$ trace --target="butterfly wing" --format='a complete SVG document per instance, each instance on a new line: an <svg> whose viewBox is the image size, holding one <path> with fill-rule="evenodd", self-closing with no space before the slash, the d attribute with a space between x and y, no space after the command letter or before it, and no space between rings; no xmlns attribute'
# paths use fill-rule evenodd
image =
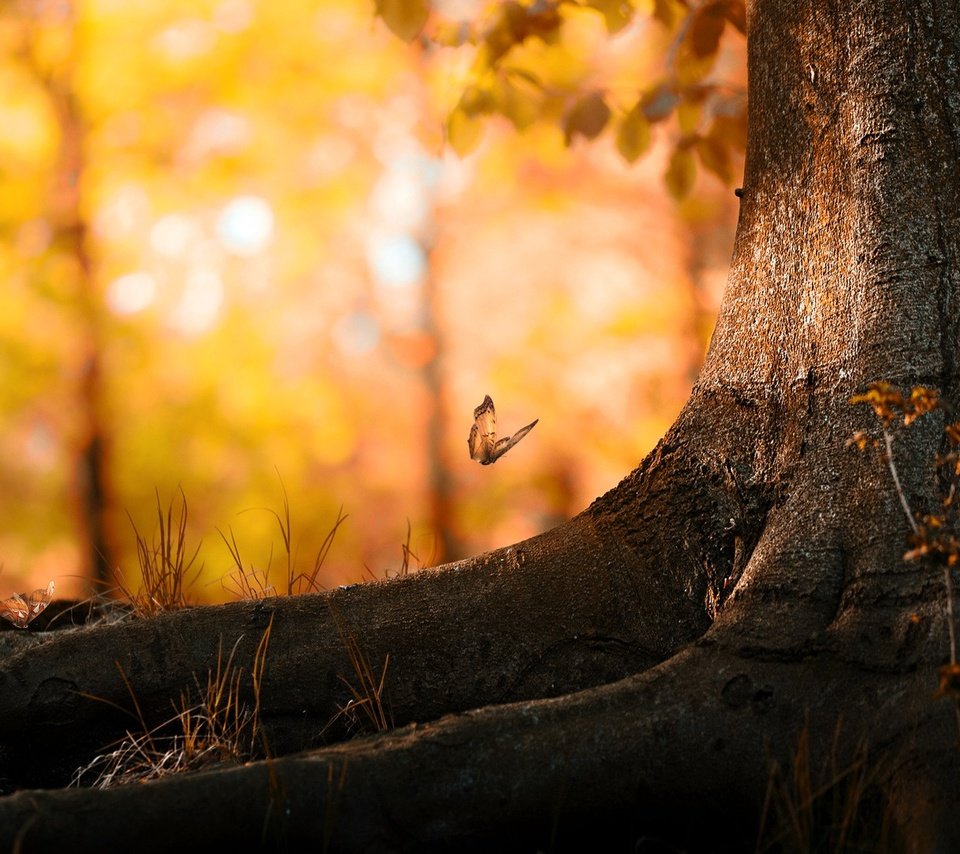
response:
<svg viewBox="0 0 960 854"><path fill-rule="evenodd" d="M474 422L471 428L468 443L471 459L477 460L482 464L488 464L493 461L492 455L496 444L496 414L493 402L489 395L486 395L483 401L474 411Z"/></svg>
<svg viewBox="0 0 960 854"><path fill-rule="evenodd" d="M489 462L493 463L514 446L532 430L534 426L538 423L539 419L525 426L509 437L501 439L495 443Z"/></svg>
<svg viewBox="0 0 960 854"><path fill-rule="evenodd" d="M29 622L29 608L23 597L19 594L16 594L4 600L0 601L0 616L7 620L18 628L26 628Z"/></svg>

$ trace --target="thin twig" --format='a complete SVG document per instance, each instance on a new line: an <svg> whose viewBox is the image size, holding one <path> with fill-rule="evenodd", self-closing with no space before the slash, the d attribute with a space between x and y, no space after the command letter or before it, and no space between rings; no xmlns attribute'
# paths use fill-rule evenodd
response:
<svg viewBox="0 0 960 854"><path fill-rule="evenodd" d="M883 433L886 450L886 457L888 464L895 486L896 492L908 521L914 534L919 535L919 529L915 519L908 503L899 478L897 469L893 458L892 445L892 441L893 437L890 431L884 426Z"/></svg>

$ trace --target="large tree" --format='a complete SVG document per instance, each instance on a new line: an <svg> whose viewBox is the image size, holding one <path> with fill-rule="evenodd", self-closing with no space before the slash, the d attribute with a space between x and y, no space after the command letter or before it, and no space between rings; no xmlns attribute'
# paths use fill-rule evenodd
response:
<svg viewBox="0 0 960 854"><path fill-rule="evenodd" d="M38 851L68 839L71 850L97 850L133 837L144 851L226 841L326 845L332 850L415 850L486 845L529 851L602 835L628 846L651 837L717 848L753 843L763 808L799 811L798 828L818 812L803 792L819 788L819 768L867 822L836 818L833 831L845 835L887 829L892 846L917 851L960 850L960 760L954 704L933 697L949 647L943 576L903 557L911 525L903 509L933 511L943 493L935 462L944 437L942 408L898 435L894 449L900 491L879 456L851 449L847 440L873 416L848 401L875 379L936 389L947 407L960 405L957 368L960 229L960 4L954 0L756 0L748 5L749 132L740 217L729 281L709 353L688 403L656 449L618 486L568 523L531 540L424 574L317 595L201 608L65 634L10 655L0 669L1 772L9 788L56 785L131 722L116 709L136 703L149 724L169 715L169 699L215 665L218 641L249 669L268 626L269 646L257 696L271 759L104 790L23 790L0 800L0 845ZM322 731L342 703L359 649L377 680L387 656L393 730L345 741L347 714Z"/></svg>

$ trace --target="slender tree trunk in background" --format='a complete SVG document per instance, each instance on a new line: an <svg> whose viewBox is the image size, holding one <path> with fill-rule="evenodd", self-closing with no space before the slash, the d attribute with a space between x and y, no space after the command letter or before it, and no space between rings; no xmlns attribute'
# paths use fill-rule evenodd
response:
<svg viewBox="0 0 960 854"><path fill-rule="evenodd" d="M960 851L960 754L953 705L933 696L948 647L942 577L902 560L908 524L883 462L846 445L873 417L847 400L873 379L936 387L950 406L960 406L960 268L960 62L960 0L756 0L748 5L749 135L741 211L729 283L709 352L688 404L659 445L621 484L574 519L543 536L427 574L310 597L200 609L153 620L65 635L9 658L0 668L0 774L11 788L29 779L41 744L49 773L94 751L93 741L130 725L92 695L123 706L135 690L143 714L156 721L169 714L169 698L214 664L218 637L245 662L272 615L272 634L259 705L275 756L270 762L101 791L22 792L0 800L0 844L35 851L69 837L73 850L95 850L136 833L145 851L256 838L275 846L311 844L349 851L569 847L602 837L622 840L625 850L654 834L683 846L751 848L763 813L801 811L801 826L820 808L803 799L829 775L869 823L835 816L829 839L806 840L807 850L843 839L876 851L881 839L855 835L888 827L895 850ZM371 662L390 656L389 687L396 732L305 752L344 695L336 675L351 671L325 611L329 599L354 628ZM933 460L942 443L943 417L934 414L910 428L894 445L904 493L912 508L931 509L940 495ZM794 786L769 787L772 761ZM115 658L131 678L129 685L109 666Z"/></svg>
<svg viewBox="0 0 960 854"><path fill-rule="evenodd" d="M442 309L440 301L440 288L432 266L432 246L427 244L424 248L428 259L424 285L424 327L432 345L432 353L422 371L430 402L427 426L427 453L429 496L429 521L435 537L434 552L430 557L430 565L459 558L464 553L455 533L454 493L445 454L445 430L450 421L446 382L443 369L445 349L442 323L439 319Z"/></svg>
<svg viewBox="0 0 960 854"><path fill-rule="evenodd" d="M77 499L89 574L97 582L109 582L115 569L106 528L108 497L107 482L109 447L108 428L103 416L100 310L94 287L94 273L89 241L89 227L82 204L81 181L84 171L85 125L77 99L71 61L59 76L46 79L47 90L58 121L61 138L59 162L51 208L54 248L74 260L77 279L77 298L81 323L86 339L81 365L78 395L78 412L82 422L79 432L80 440L76 453L75 494ZM73 8L67 5L63 26L73 26Z"/></svg>

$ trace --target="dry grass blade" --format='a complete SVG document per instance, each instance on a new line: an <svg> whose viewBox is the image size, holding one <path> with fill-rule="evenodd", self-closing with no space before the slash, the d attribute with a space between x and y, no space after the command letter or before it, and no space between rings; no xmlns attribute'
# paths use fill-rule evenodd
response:
<svg viewBox="0 0 960 854"><path fill-rule="evenodd" d="M294 574L294 565L290 562L288 553L288 595L294 595L307 592L320 592L323 588L318 579L324 563L333 544L336 533L340 526L348 517L343 514L342 504L337 513L337 517L333 525L326 535L315 557L313 565L309 572ZM286 519L287 531L285 538L285 544L289 539L289 515ZM286 495L284 495L284 504L287 509Z"/></svg>
<svg viewBox="0 0 960 854"><path fill-rule="evenodd" d="M388 579L398 577L404 577L410 574L411 570L411 560L415 561L417 566L415 571L422 569L422 564L417 554L411 548L412 530L409 518L407 521L407 529L405 541L401 543L402 556L401 565L398 570L392 570L388 569L384 571L384 578ZM362 576L368 580L373 581L379 580L376 575L368 566L364 565Z"/></svg>
<svg viewBox="0 0 960 854"><path fill-rule="evenodd" d="M138 616L151 616L165 611L181 609L190 605L187 592L200 574L201 568L197 568L193 578L188 577L199 550L199 544L192 554L188 554L186 543L188 508L184 492L179 489L180 505L175 513L175 500L171 500L165 513L157 491L156 498L158 528L151 542L141 533L128 513L134 531L141 583L135 591L120 573L117 579L120 591L129 600Z"/></svg>
<svg viewBox="0 0 960 854"><path fill-rule="evenodd" d="M375 673L355 634L331 602L329 607L341 641L350 661L355 681L339 673L338 677L352 695L328 723L325 730L341 718L346 719L348 731L384 732L394 727L385 694L386 680L390 658L389 653L385 656L379 677Z"/></svg>
<svg viewBox="0 0 960 854"><path fill-rule="evenodd" d="M320 551L322 557L318 556L313 571L309 573L297 572L297 557L295 553L291 515L289 500L282 478L280 478L282 501L282 512L269 510L277 522L283 544L286 561L286 594L290 596L310 592L319 592L320 588L317 583L316 579L325 556L332 542L337 528L342 521L342 506L338 514L338 518L332 530L328 534Z"/></svg>
<svg viewBox="0 0 960 854"><path fill-rule="evenodd" d="M269 581L269 562L266 570L262 571L251 565L249 569L245 569L233 529L228 527L229 539L218 527L217 531L224 542L230 554L234 567L225 581L221 579L222 586L237 599L260 599L277 595L274 587Z"/></svg>
<svg viewBox="0 0 960 854"><path fill-rule="evenodd" d="M849 761L840 761L840 724L835 730L829 759L819 774L811 766L810 732L806 725L801 729L787 774L776 761L772 762L767 792L763 808L756 852L860 851L879 852L890 849L888 818L882 813L872 784L877 770L868 765L866 747L861 745Z"/></svg>
<svg viewBox="0 0 960 854"><path fill-rule="evenodd" d="M188 693L182 693L173 716L155 727L148 727L132 688L121 669L121 675L131 695L142 730L139 734L130 733L111 751L97 757L74 774L73 785L85 784L92 777L91 787L100 788L147 780L200 768L212 763L242 763L253 757L269 755L260 719L263 676L272 625L272 618L256 647L250 676L253 701L251 706L243 698L243 669L234 664L235 653L242 637L238 639L225 662L219 645L216 666L208 674L204 685L197 684L199 699L195 703Z"/></svg>
<svg viewBox="0 0 960 854"><path fill-rule="evenodd" d="M222 531L218 531L230 554L234 567L229 576L230 582L224 582L223 587L239 598L250 599L263 598L281 593L290 596L314 592L320 592L324 589L319 579L325 561L331 548L340 525L348 518L340 506L335 522L326 535L309 571L298 571L298 558L294 541L291 509L287 493L281 477L282 511L265 508L276 520L280 532L285 558L285 583L281 583L279 592L269 580L273 552L265 570L258 570L254 567L245 568L236 539L231 528L229 539Z"/></svg>

